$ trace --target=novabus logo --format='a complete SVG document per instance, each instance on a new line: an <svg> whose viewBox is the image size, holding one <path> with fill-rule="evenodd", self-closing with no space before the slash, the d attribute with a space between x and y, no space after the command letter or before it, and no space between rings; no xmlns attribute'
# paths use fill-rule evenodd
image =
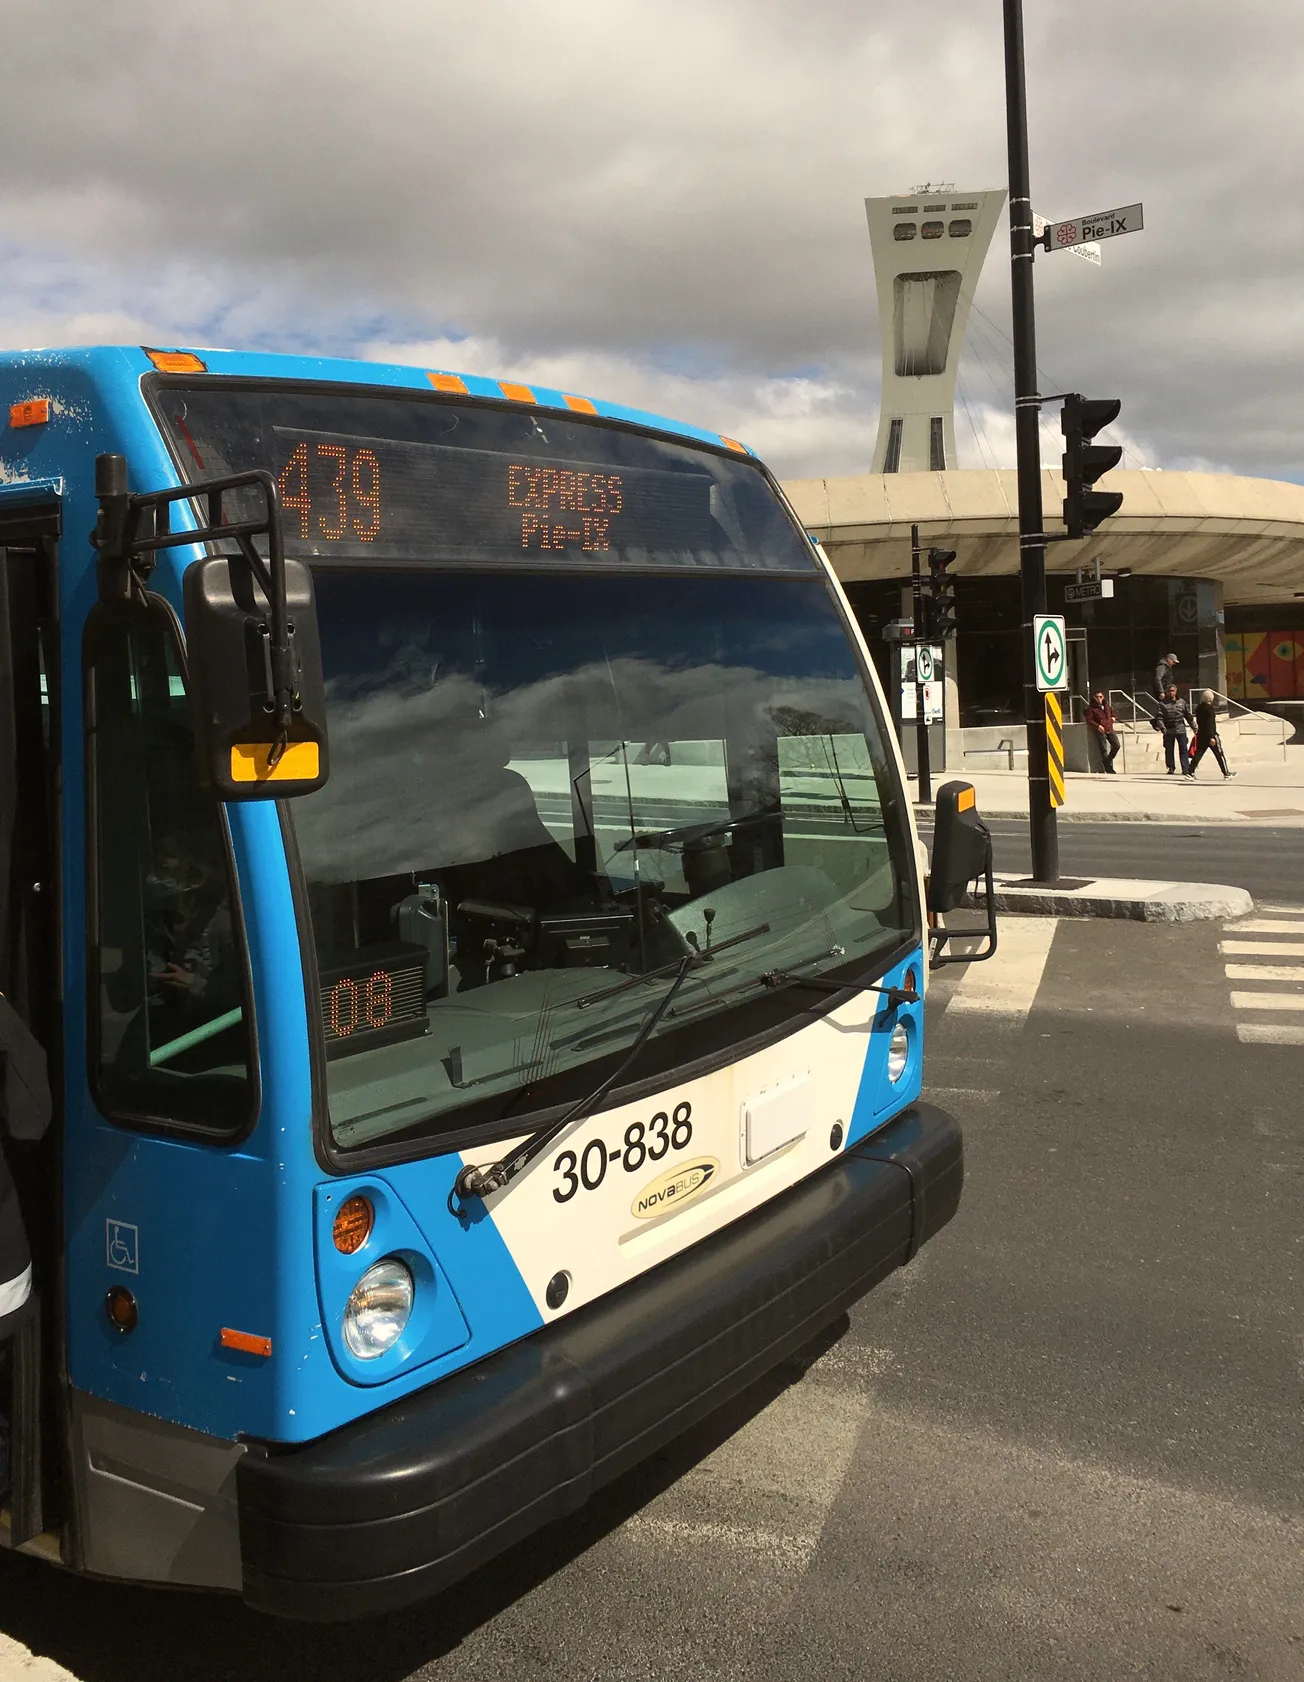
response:
<svg viewBox="0 0 1304 1682"><path fill-rule="evenodd" d="M677 1165L646 1185L636 1196L631 1206L632 1215L640 1219L651 1218L682 1205L699 1194L712 1182L721 1167L717 1159L703 1158L684 1164Z"/></svg>

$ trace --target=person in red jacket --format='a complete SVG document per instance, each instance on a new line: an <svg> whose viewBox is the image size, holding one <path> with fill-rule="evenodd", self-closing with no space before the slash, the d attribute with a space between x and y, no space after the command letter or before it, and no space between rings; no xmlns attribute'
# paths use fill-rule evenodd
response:
<svg viewBox="0 0 1304 1682"><path fill-rule="evenodd" d="M1103 772L1114 774L1114 761L1120 750L1120 743L1115 726L1115 716L1104 691L1095 690L1086 713L1086 721L1089 731L1097 746Z"/></svg>

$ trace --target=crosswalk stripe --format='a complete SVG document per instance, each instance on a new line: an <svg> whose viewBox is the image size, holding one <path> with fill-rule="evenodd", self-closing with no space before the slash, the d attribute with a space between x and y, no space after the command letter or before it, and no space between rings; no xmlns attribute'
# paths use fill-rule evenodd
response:
<svg viewBox="0 0 1304 1682"><path fill-rule="evenodd" d="M1299 957L1304 957L1304 943L1286 942L1259 942L1228 940L1219 943L1219 954L1231 956Z"/></svg>
<svg viewBox="0 0 1304 1682"><path fill-rule="evenodd" d="M1237 1023L1237 1037L1242 1043L1289 1045L1304 1045L1304 1025L1267 1023Z"/></svg>
<svg viewBox="0 0 1304 1682"><path fill-rule="evenodd" d="M1276 918L1252 917L1225 925L1227 932L1234 934L1290 934L1297 935L1301 933L1301 925L1297 922Z"/></svg>
<svg viewBox="0 0 1304 1682"><path fill-rule="evenodd" d="M969 966L945 1008L947 1013L983 1013L1020 1019L1028 1015L1040 987L1057 924L1056 918L1011 917L1003 920L997 952L991 962Z"/></svg>
<svg viewBox="0 0 1304 1682"><path fill-rule="evenodd" d="M1226 977L1231 980L1304 982L1304 965L1242 964L1228 964L1224 966Z"/></svg>
<svg viewBox="0 0 1304 1682"><path fill-rule="evenodd" d="M1233 1009L1250 1009L1279 1011L1304 1011L1304 991L1297 994L1274 992L1253 992L1232 990L1231 1001Z"/></svg>

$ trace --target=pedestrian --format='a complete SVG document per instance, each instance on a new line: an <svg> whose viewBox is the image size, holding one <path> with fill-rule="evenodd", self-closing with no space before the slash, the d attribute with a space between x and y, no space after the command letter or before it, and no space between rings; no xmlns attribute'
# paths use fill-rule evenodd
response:
<svg viewBox="0 0 1304 1682"><path fill-rule="evenodd" d="M1102 772L1111 774L1115 772L1114 761L1120 750L1120 743L1115 724L1115 715L1104 692L1096 689L1092 695L1091 703L1086 712L1086 723L1091 734L1089 738L1095 742L1101 763Z"/></svg>
<svg viewBox="0 0 1304 1682"><path fill-rule="evenodd" d="M4 1403L11 1391L11 1341L30 1311L32 1288L31 1255L15 1184L5 1154L0 1150L0 1498L6 1497L9 1486L9 1420ZM52 1110L44 1052L10 1002L0 993L0 1059L4 1064L0 1081L0 1122L7 1140L39 1141L48 1126Z"/></svg>
<svg viewBox="0 0 1304 1682"><path fill-rule="evenodd" d="M1192 716L1186 702L1179 698L1176 685L1170 682L1167 686L1165 697L1159 702L1157 715L1163 738L1167 775L1176 774L1175 756L1180 762L1181 774L1188 778L1192 775L1189 764L1188 743L1188 729L1193 723Z"/></svg>
<svg viewBox="0 0 1304 1682"><path fill-rule="evenodd" d="M1201 759L1206 751L1211 751L1225 779L1230 779L1236 775L1228 769L1225 756L1217 732L1216 703L1215 691L1206 688L1195 710L1195 751L1191 760L1190 775L1194 777Z"/></svg>
<svg viewBox="0 0 1304 1682"><path fill-rule="evenodd" d="M1160 701L1164 701L1169 685L1175 682L1171 671L1178 663L1177 655L1171 652L1159 659L1154 672L1154 693Z"/></svg>

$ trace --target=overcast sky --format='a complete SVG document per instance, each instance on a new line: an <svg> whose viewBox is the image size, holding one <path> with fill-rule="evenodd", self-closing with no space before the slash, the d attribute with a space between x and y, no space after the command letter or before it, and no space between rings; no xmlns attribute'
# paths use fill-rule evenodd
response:
<svg viewBox="0 0 1304 1682"><path fill-rule="evenodd" d="M932 179L967 190L1006 185L1000 0L923 0L892 7L857 0L276 0L7 0L0 70L0 345L23 346L119 340L368 354L529 379L655 408L747 439L785 476L867 471L878 416L878 326L863 200ZM1121 396L1129 465L1224 468L1276 477L1304 478L1304 194L1299 185L1304 94L1304 7L1296 0L1026 0L1034 205L1053 217L1145 200L1146 231L1106 243L1100 269L1063 252L1037 259L1039 358L1049 389ZM956 424L962 466L1011 462L1008 235L1002 222L978 290Z"/></svg>

